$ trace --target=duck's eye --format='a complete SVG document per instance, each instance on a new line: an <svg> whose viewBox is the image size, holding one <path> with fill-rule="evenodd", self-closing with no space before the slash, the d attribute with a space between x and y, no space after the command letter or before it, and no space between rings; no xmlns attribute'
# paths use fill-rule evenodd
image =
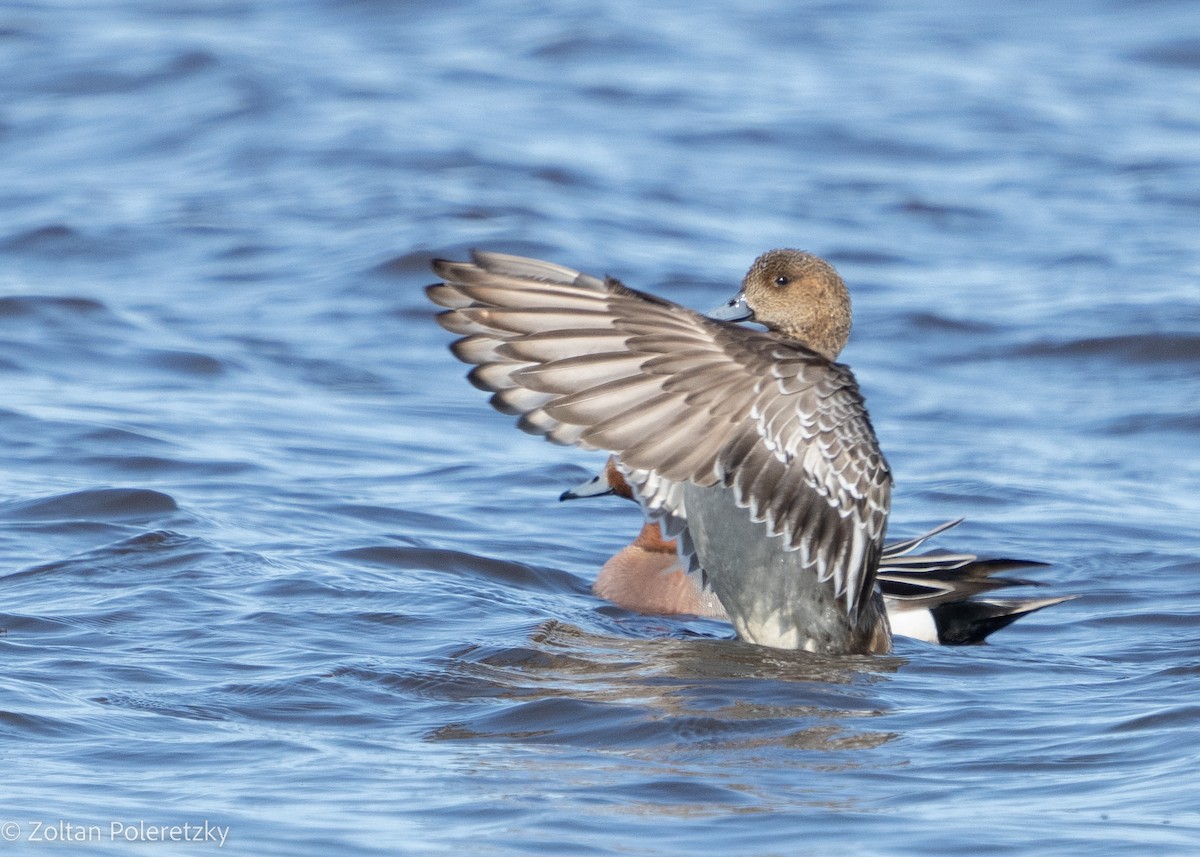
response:
<svg viewBox="0 0 1200 857"><path fill-rule="evenodd" d="M776 286L782 287L786 286L791 282L791 278L782 275L775 278L774 282Z"/></svg>

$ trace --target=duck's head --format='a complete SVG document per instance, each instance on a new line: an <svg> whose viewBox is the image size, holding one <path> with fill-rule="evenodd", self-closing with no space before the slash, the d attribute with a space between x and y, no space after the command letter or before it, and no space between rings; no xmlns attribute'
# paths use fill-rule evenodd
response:
<svg viewBox="0 0 1200 857"><path fill-rule="evenodd" d="M729 321L753 321L802 344L831 360L835 359L847 342L851 325L851 307L849 293L842 279L828 262L812 254L792 249L777 249L766 252L757 258L745 276L741 290L726 304L708 314L712 318Z"/></svg>
<svg viewBox="0 0 1200 857"><path fill-rule="evenodd" d="M560 501L610 495L615 495L626 499L633 500L634 496L632 489L617 466L617 460L615 456L610 456L602 472L589 480L573 488L563 492L559 497Z"/></svg>

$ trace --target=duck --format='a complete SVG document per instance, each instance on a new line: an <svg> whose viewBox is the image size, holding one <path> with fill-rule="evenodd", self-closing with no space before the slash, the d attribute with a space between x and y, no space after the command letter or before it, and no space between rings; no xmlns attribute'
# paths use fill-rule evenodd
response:
<svg viewBox="0 0 1200 857"><path fill-rule="evenodd" d="M677 547L681 565L711 589L740 639L763 646L837 655L888 653L893 635L877 580L894 482L851 368L835 361L849 338L852 310L847 286L830 262L806 251L784 248L765 252L752 263L734 297L707 315L623 284L612 276L596 277L548 261L474 250L467 261L432 260L439 282L425 288L428 298L443 309L436 322L457 337L449 347L456 358L475 367L466 375L471 384L491 393L490 404L502 413L518 416L517 427L555 443L611 453L645 513Z"/></svg>
<svg viewBox="0 0 1200 857"><path fill-rule="evenodd" d="M946 646L981 644L993 633L1036 611L1073 599L1072 595L1032 599L985 598L976 596L1007 587L1044 585L1027 579L993 576L1002 571L1045 566L1041 561L1010 559L981 559L974 554L941 552L913 555L913 551L933 537L963 522L958 518L910 540L884 543L877 578L893 635ZM711 590L706 590L699 576L687 573L678 562L676 542L663 537L659 523L646 520L635 539L603 564L591 588L596 596L625 609L642 614L689 615L728 622L728 615ZM560 494L560 501L612 496L634 501L636 497L611 456L599 474Z"/></svg>

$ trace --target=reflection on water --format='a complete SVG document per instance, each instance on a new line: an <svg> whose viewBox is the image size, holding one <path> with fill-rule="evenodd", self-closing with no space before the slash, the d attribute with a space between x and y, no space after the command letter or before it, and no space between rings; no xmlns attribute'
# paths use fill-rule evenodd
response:
<svg viewBox="0 0 1200 857"><path fill-rule="evenodd" d="M544 622L521 648L470 647L450 654L438 679L457 700L507 700L509 705L486 707L478 717L437 727L427 736L433 740L503 740L650 752L656 748L698 745L713 753L776 747L799 750L843 750L875 747L895 737L889 733L864 731L853 721L882 714L870 686L902 668L903 657L832 657L765 649L734 641L666 638L630 640L591 633L555 620ZM425 692L438 695L437 683L429 683Z"/></svg>

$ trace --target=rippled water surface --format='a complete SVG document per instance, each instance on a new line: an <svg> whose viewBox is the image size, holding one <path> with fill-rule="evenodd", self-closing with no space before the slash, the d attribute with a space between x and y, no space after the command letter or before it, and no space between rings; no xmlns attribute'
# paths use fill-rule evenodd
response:
<svg viewBox="0 0 1200 857"><path fill-rule="evenodd" d="M248 854L1200 854L1200 14L1190 1L1016 3L670 3L138 2L106 3L18 2L0 6L0 496L0 832L10 853L118 853L129 826L218 825L228 833L222 850ZM728 297L753 256L772 246L801 246L832 258L852 286L857 328L848 351L897 479L892 532L898 536L966 515L942 546L1043 559L1044 593L1083 596L1023 620L979 647L945 648L902 640L891 657L825 659L740 645L720 623L633 616L590 595L594 572L639 526L635 507L556 500L603 459L523 436L466 384L422 293L429 258L478 247L543 256L706 308ZM145 846L148 854L217 850L212 841Z"/></svg>

